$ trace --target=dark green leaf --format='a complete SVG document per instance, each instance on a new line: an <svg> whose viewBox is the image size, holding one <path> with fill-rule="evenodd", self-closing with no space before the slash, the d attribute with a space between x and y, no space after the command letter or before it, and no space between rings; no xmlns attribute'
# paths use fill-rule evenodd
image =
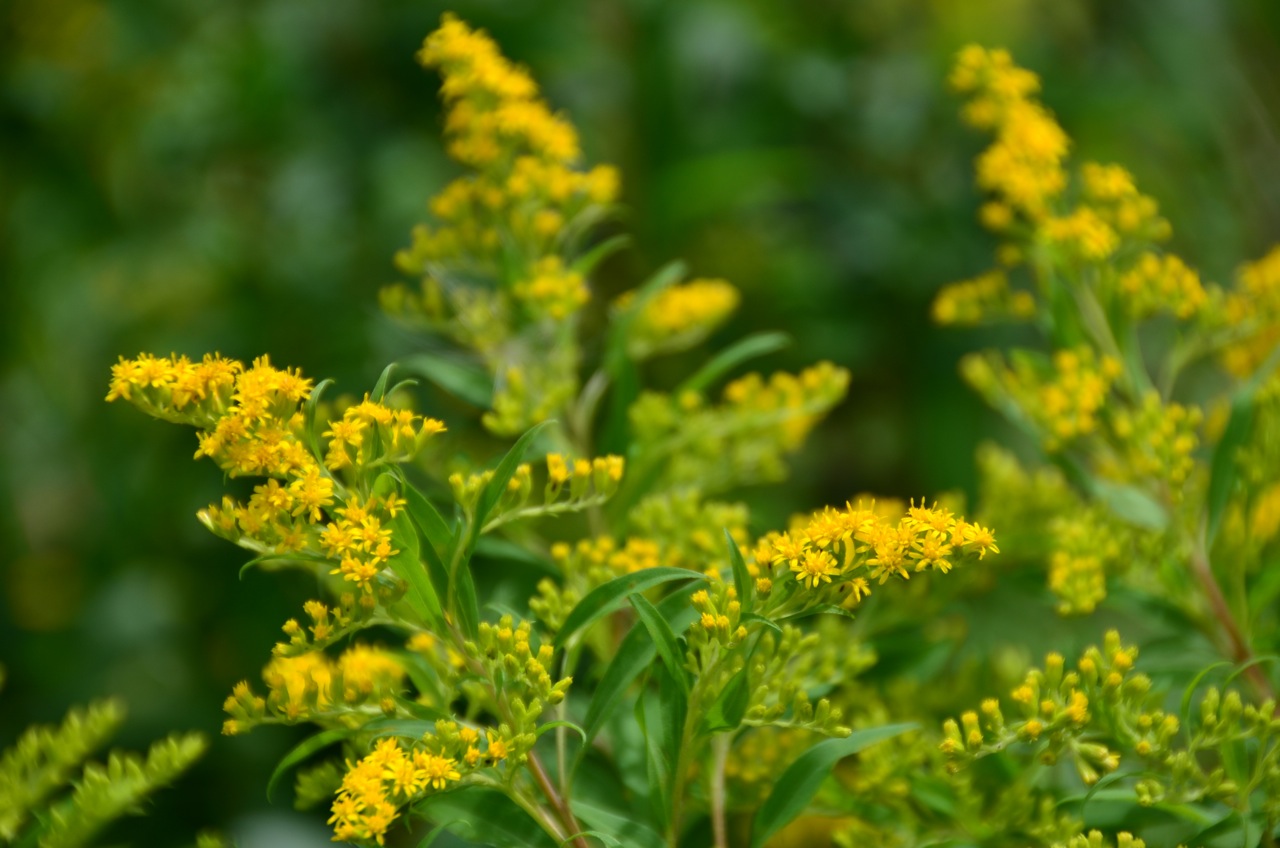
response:
<svg viewBox="0 0 1280 848"><path fill-rule="evenodd" d="M627 597L652 638L658 652L673 678L687 696L689 689L688 674L684 666L685 651L677 637L666 620L653 604L639 593L632 593Z"/></svg>
<svg viewBox="0 0 1280 848"><path fill-rule="evenodd" d="M751 335L741 339L719 352L677 388L675 395L688 391L700 392L744 362L785 348L791 344L791 338L782 332L765 332Z"/></svg>
<svg viewBox="0 0 1280 848"><path fill-rule="evenodd" d="M705 717L704 732L732 731L739 727L746 713L750 698L749 676L750 656L742 668L732 676L726 685L709 707Z"/></svg>
<svg viewBox="0 0 1280 848"><path fill-rule="evenodd" d="M1224 432L1213 453L1210 479L1207 497L1208 525L1206 545L1211 548L1221 525L1222 518L1238 476L1237 453L1252 432L1254 413L1254 394L1250 392L1237 394L1232 403L1230 419Z"/></svg>
<svg viewBox="0 0 1280 848"><path fill-rule="evenodd" d="M453 395L479 408L486 409L492 404L493 384L490 374L480 363L463 357L434 352L422 352L409 357L401 364L404 369L421 376Z"/></svg>
<svg viewBox="0 0 1280 848"><path fill-rule="evenodd" d="M327 388L335 382L331 379L325 379L318 383L312 390L304 404L303 410L304 416L303 433L306 440L307 446L315 458L319 461L323 461L319 438L315 424L316 409L322 395Z"/></svg>
<svg viewBox="0 0 1280 848"><path fill-rule="evenodd" d="M740 549L726 527L724 533L728 550L728 554L732 569L736 590L744 613L750 613L754 605L754 583L751 579Z"/></svg>
<svg viewBox="0 0 1280 848"><path fill-rule="evenodd" d="M634 814L622 814L595 804L574 798L573 809L578 819L598 832L614 834L628 848L665 848L665 842L658 833L646 825L635 820Z"/></svg>
<svg viewBox="0 0 1280 848"><path fill-rule="evenodd" d="M557 844L542 828L540 824L502 792L491 788L476 786L468 786L460 789L427 797L413 805L413 810L435 822L449 822L449 829L475 841L498 848L557 848Z"/></svg>
<svg viewBox="0 0 1280 848"><path fill-rule="evenodd" d="M773 790L759 810L753 823L751 847L759 848L775 833L803 812L837 762L874 744L916 728L916 724L895 724L859 730L844 739L830 739L819 743L805 752L778 778Z"/></svg>
<svg viewBox="0 0 1280 848"><path fill-rule="evenodd" d="M273 791L288 771L317 752L334 743L350 737L354 731L343 728L322 731L308 738L296 746L281 759L269 778L266 791L267 800L270 801Z"/></svg>
<svg viewBox="0 0 1280 848"><path fill-rule="evenodd" d="M438 569L442 577L444 570L440 553L449 551L454 542L454 532L429 500L407 481L403 481L403 493L406 500L406 510L427 543L421 550L433 569Z"/></svg>
<svg viewBox="0 0 1280 848"><path fill-rule="evenodd" d="M544 421L535 425L522 435L504 457L495 470L494 474L481 493L477 505L469 548L474 548L474 539L478 538L480 530L486 522L490 514L506 491L509 481L524 458L532 443L543 430L555 422Z"/></svg>
<svg viewBox="0 0 1280 848"><path fill-rule="evenodd" d="M642 591L665 582L687 579L702 582L706 578L696 572L680 568L660 567L646 569L616 578L589 592L574 608L566 618L554 641L555 648L563 647L576 632L620 608L625 602L628 595Z"/></svg>
<svg viewBox="0 0 1280 848"><path fill-rule="evenodd" d="M390 521L393 547L399 552L388 560L388 565L397 576L406 582L408 589L406 599L411 609L423 620L418 622L442 627L445 621L444 612L437 593L421 557L418 534L407 511L403 511Z"/></svg>
<svg viewBox="0 0 1280 848"><path fill-rule="evenodd" d="M247 572L255 566L264 565L268 563L325 565L332 564L331 560L321 555L302 551L285 553L269 553L260 555L246 562L241 568L238 576L241 581Z"/></svg>
<svg viewBox="0 0 1280 848"><path fill-rule="evenodd" d="M631 684L653 662L657 651L646 627L632 627L622 640L596 688L587 712L584 724L588 743L595 737L626 693ZM662 599L657 605L658 612L668 621L675 632L683 632L697 617L697 612L689 602L689 596L698 589L698 584L690 584Z"/></svg>

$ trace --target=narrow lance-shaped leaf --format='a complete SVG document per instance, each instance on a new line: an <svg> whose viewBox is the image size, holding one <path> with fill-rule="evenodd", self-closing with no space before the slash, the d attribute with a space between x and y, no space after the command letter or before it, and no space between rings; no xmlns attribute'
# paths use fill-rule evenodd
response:
<svg viewBox="0 0 1280 848"><path fill-rule="evenodd" d="M321 750L352 735L354 731L344 728L338 728L319 732L298 744L281 759L272 773L267 784L266 795L268 801L281 780L288 771Z"/></svg>
<svg viewBox="0 0 1280 848"><path fill-rule="evenodd" d="M689 690L688 674L684 666L684 651L677 637L663 616L651 602L639 593L632 593L628 597L643 624L650 633L659 655L667 667L673 679L687 695Z"/></svg>
<svg viewBox="0 0 1280 848"><path fill-rule="evenodd" d="M622 700L631 685L653 661L656 655L656 648L646 627L633 627L623 639L596 687L584 721L588 744L602 728L612 712ZM697 588L697 583L682 588L662 599L655 607L675 632L683 632L698 616L688 599Z"/></svg>
<svg viewBox="0 0 1280 848"><path fill-rule="evenodd" d="M730 372L739 365L758 357L781 350L789 346L791 339L783 332L765 332L748 336L737 341L718 353L679 386L675 392L677 396L688 391L699 392Z"/></svg>
<svg viewBox="0 0 1280 848"><path fill-rule="evenodd" d="M724 532L736 590L744 613L750 613L754 605L754 585L740 550L728 529L724 528Z"/></svg>
<svg viewBox="0 0 1280 848"><path fill-rule="evenodd" d="M622 607L628 595L668 582L679 580L706 581L704 576L684 568L660 567L642 570L616 578L589 592L569 613L554 640L555 648L563 647L578 631Z"/></svg>
<svg viewBox="0 0 1280 848"><path fill-rule="evenodd" d="M752 848L760 848L775 833L803 812L837 762L874 744L916 728L915 724L905 723L862 729L843 739L830 739L819 743L802 754L778 779L771 794L758 811L754 821L751 844Z"/></svg>

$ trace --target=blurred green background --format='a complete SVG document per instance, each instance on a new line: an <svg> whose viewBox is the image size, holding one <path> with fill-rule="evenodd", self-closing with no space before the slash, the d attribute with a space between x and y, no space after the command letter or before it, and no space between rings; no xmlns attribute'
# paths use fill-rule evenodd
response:
<svg viewBox="0 0 1280 848"><path fill-rule="evenodd" d="M441 150L435 81L411 57L445 7L401 0L227 0L213 5L163 0L8 0L0 9L0 658L11 678L0 698L0 748L31 721L55 721L70 703L116 693L132 710L121 744L135 748L173 728L218 733L221 701L235 680L256 678L280 627L314 588L298 575L236 574L244 557L200 528L193 513L224 490L213 465L191 462L193 433L102 402L112 361L142 351L271 356L355 393L416 342L377 316L376 289L396 278L389 259L452 170ZM1057 0L678 0L469 1L449 7L494 34L507 53L530 66L554 103L578 123L590 159L620 165L635 247L606 266L600 287L611 298L672 257L686 258L698 275L727 277L743 289L744 307L721 339L764 327L791 331L797 343L765 367L794 367L825 357L854 369L852 396L816 433L788 485L751 496L766 521L867 490L904 497L973 486L973 447L1004 432L955 376L959 355L994 338L930 327L927 304L939 285L987 268L992 242L975 223L971 160L983 141L961 128L943 82L952 53L969 40L1007 47L1044 78L1047 99L1085 157L1126 163L1174 221L1174 247L1211 279L1226 280L1239 260L1260 255L1280 233L1280 5L1271 0ZM221 827L249 848L330 844L321 818L267 805L262 792L274 762L299 734L260 731L246 738L221 739L194 773L116 835L146 845L182 845L202 826ZM655 381L670 380L688 361L655 368Z"/></svg>

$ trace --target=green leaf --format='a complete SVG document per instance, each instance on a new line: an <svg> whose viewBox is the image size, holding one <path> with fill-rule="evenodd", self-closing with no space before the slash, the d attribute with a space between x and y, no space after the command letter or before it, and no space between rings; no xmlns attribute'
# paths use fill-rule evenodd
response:
<svg viewBox="0 0 1280 848"><path fill-rule="evenodd" d="M244 564L239 571L238 579L243 580L246 573L254 567L274 562L285 563L307 563L325 565L331 565L333 561L322 555L301 551L286 553L268 553L257 556Z"/></svg>
<svg viewBox="0 0 1280 848"><path fill-rule="evenodd" d="M635 296L624 310L617 312L613 319L606 344L605 369L615 379L622 368L631 361L627 351L631 329L648 304L665 289L676 283L687 274L687 266L684 262L677 260L663 266L635 291Z"/></svg>
<svg viewBox="0 0 1280 848"><path fill-rule="evenodd" d="M754 613L744 613L741 617L740 621L745 624L753 622L758 623L772 630L780 636L782 635L782 629L778 624L769 619Z"/></svg>
<svg viewBox="0 0 1280 848"><path fill-rule="evenodd" d="M754 604L754 583L751 579L740 549L726 527L724 532L736 590L744 613L750 613Z"/></svg>
<svg viewBox="0 0 1280 848"><path fill-rule="evenodd" d="M446 581L442 585L448 583L440 553L449 551L455 542L454 531L425 496L407 481L401 478L403 493L406 500L406 511L426 542L420 551L436 574L437 581Z"/></svg>
<svg viewBox="0 0 1280 848"><path fill-rule="evenodd" d="M824 604L782 617L780 620L785 622L802 620L808 618L820 615L828 614L841 616L853 620L857 617L849 610L839 606L830 604Z"/></svg>
<svg viewBox="0 0 1280 848"><path fill-rule="evenodd" d="M560 846L564 846L575 840L585 837L595 838L607 846L621 848L623 848L622 843L612 836L602 832L591 830L580 831L567 837L560 842Z"/></svg>
<svg viewBox="0 0 1280 848"><path fill-rule="evenodd" d="M560 576L560 570L550 560L531 551L525 547L498 536L486 535L477 540L474 555L508 562L538 570L552 576Z"/></svg>
<svg viewBox="0 0 1280 848"><path fill-rule="evenodd" d="M556 728L565 727L574 730L582 739L584 746L587 742L587 738L585 730L577 724L568 720L556 720L538 727L535 733L535 737L540 737L547 732Z"/></svg>
<svg viewBox="0 0 1280 848"><path fill-rule="evenodd" d="M665 848L665 842L657 832L643 823L636 821L633 814L624 815L589 802L575 798L573 808L576 817L597 832L615 834L619 840L625 839L624 845L628 848Z"/></svg>
<svg viewBox="0 0 1280 848"><path fill-rule="evenodd" d="M729 731L736 730L741 724L749 704L750 696L749 678L750 654L742 669L734 674L707 710L704 721L703 732Z"/></svg>
<svg viewBox="0 0 1280 848"><path fill-rule="evenodd" d="M421 740L425 734L434 734L436 730L435 722L426 720L414 719L384 718L367 723L361 729L362 733L367 732L372 734L370 738L394 737Z"/></svg>
<svg viewBox="0 0 1280 848"><path fill-rule="evenodd" d="M741 364L755 358L784 349L791 344L790 336L780 332L763 332L744 337L721 351L704 364L697 372L681 383L674 394L678 396L683 392L690 391L700 392L720 378Z"/></svg>
<svg viewBox="0 0 1280 848"><path fill-rule="evenodd" d="M485 410L492 405L493 382L489 372L478 362L467 358L435 352L422 352L406 358L402 364L403 369L422 376L452 395Z"/></svg>
<svg viewBox="0 0 1280 848"><path fill-rule="evenodd" d="M449 822L449 828L473 841L502 848L557 848L557 844L527 812L516 804L503 792L490 788L473 785L427 797L413 805L413 810L435 822Z"/></svg>
<svg viewBox="0 0 1280 848"><path fill-rule="evenodd" d="M300 743L296 746L281 759L272 773L267 784L266 795L269 803L273 792L288 771L317 752L334 743L350 737L355 731L343 728L338 728L319 732Z"/></svg>
<svg viewBox="0 0 1280 848"><path fill-rule="evenodd" d="M316 409L320 399L326 389L335 382L331 379L325 379L318 383L312 390L304 404L303 410L304 418L303 432L308 448L314 457L323 464L323 458L320 448L319 434L317 434L315 424Z"/></svg>
<svg viewBox="0 0 1280 848"><path fill-rule="evenodd" d="M622 700L631 684L653 661L656 655L656 647L646 627L632 627L624 637L596 687L585 718L586 738L584 742L588 744L602 728L615 708ZM683 632L697 617L697 612L689 602L689 597L699 587L696 583L683 587L664 598L656 605L659 612L675 632Z"/></svg>
<svg viewBox="0 0 1280 848"><path fill-rule="evenodd" d="M602 262L610 256L631 244L632 240L628 234L619 234L605 239L592 247L574 260L571 267L574 272L587 276Z"/></svg>
<svg viewBox="0 0 1280 848"><path fill-rule="evenodd" d="M914 723L888 725L860 730L843 739L829 739L815 745L799 757L778 779L772 792L758 811L753 823L751 847L759 848L775 833L802 813L832 769L841 759L859 752L872 745L917 728Z"/></svg>
<svg viewBox="0 0 1280 848"><path fill-rule="evenodd" d="M679 766L680 751L687 711L685 691L669 672L665 664L660 664L653 669L659 684L657 695L643 694L636 702L636 717L645 741L646 769L650 791L649 800L656 820L663 828L672 820L673 776Z"/></svg>
<svg viewBox="0 0 1280 848"><path fill-rule="evenodd" d="M478 500L469 549L474 549L474 542L489 516L507 489L508 483L525 456L535 438L555 421L548 420L536 424L522 435L504 457L495 470L493 476L482 491Z"/></svg>
<svg viewBox="0 0 1280 848"><path fill-rule="evenodd" d="M622 607L629 595L666 582L688 579L703 582L705 577L688 569L669 567L658 567L639 571L616 578L589 592L574 608L566 618L553 643L556 648L561 648L579 630Z"/></svg>
<svg viewBox="0 0 1280 848"><path fill-rule="evenodd" d="M387 365L376 382L369 398L375 402L382 402L386 395L387 386L391 375L398 364L393 362Z"/></svg>
<svg viewBox="0 0 1280 848"><path fill-rule="evenodd" d="M1164 507L1149 494L1134 486L1092 477L1090 488L1093 494L1098 498L1119 518L1132 525L1156 532L1161 532L1168 527L1169 517Z"/></svg>
<svg viewBox="0 0 1280 848"><path fill-rule="evenodd" d="M1207 496L1208 523L1206 547L1211 548L1220 528L1223 515L1238 476L1237 452L1252 432L1255 408L1253 392L1237 394L1232 402L1230 419L1221 439L1215 447L1211 463L1211 473Z"/></svg>
<svg viewBox="0 0 1280 848"><path fill-rule="evenodd" d="M674 679L687 697L689 691L688 673L684 666L685 651L667 621L651 602L639 593L628 594L628 599L651 636L658 652Z"/></svg>
<svg viewBox="0 0 1280 848"><path fill-rule="evenodd" d="M408 584L406 599L410 606L422 619L421 623L442 627L445 622L445 615L437 593L421 557L418 534L407 511L401 511L390 523L392 531L392 542L398 553L389 559L387 564L395 574Z"/></svg>

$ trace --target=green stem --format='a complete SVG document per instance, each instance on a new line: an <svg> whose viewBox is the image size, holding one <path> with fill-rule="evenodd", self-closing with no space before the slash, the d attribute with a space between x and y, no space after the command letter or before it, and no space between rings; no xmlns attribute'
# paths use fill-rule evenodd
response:
<svg viewBox="0 0 1280 848"><path fill-rule="evenodd" d="M713 759L710 794L713 837L715 848L728 848L726 825L725 794L725 769L731 745L731 733L726 732L715 735L712 741Z"/></svg>

